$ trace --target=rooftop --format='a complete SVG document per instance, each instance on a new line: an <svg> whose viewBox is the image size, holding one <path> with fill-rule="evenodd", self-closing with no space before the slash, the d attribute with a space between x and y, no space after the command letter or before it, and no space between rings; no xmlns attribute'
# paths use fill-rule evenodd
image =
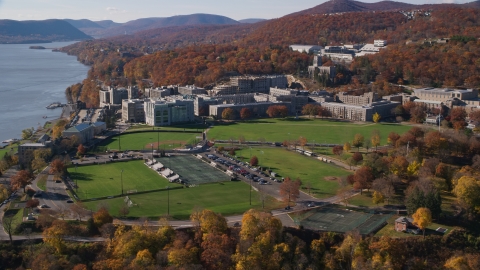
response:
<svg viewBox="0 0 480 270"><path fill-rule="evenodd" d="M67 132L80 132L87 129L91 127L90 124L86 123L82 123L82 124L77 125L68 129L68 130L65 131Z"/></svg>

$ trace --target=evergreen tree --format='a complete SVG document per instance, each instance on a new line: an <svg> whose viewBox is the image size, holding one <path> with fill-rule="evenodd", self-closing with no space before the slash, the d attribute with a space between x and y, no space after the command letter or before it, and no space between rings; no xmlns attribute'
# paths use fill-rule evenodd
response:
<svg viewBox="0 0 480 270"><path fill-rule="evenodd" d="M409 215L412 215L419 208L424 206L425 204L425 197L424 192L419 189L418 187L414 187L414 189L407 195L406 202L407 211Z"/></svg>
<svg viewBox="0 0 480 270"><path fill-rule="evenodd" d="M442 201L440 194L437 190L433 190L425 195L425 207L429 209L431 211L432 217L433 218L435 219L439 217L442 211L441 207Z"/></svg>

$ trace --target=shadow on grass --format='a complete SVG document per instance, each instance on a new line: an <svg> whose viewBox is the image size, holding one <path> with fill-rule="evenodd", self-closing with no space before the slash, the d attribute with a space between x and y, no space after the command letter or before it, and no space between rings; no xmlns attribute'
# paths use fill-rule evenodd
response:
<svg viewBox="0 0 480 270"><path fill-rule="evenodd" d="M278 119L279 121L288 122L307 122L315 120L313 119L309 119L301 118L295 119L297 118L281 118L283 119Z"/></svg>
<svg viewBox="0 0 480 270"><path fill-rule="evenodd" d="M88 181L93 180L93 178L94 174L80 173L74 173L76 172L72 173L71 174L72 179L77 180L84 181ZM112 179L111 177L110 179Z"/></svg>

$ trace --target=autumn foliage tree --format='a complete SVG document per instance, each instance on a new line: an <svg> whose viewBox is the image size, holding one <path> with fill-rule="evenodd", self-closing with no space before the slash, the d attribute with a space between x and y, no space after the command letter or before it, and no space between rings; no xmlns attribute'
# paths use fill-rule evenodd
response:
<svg viewBox="0 0 480 270"><path fill-rule="evenodd" d="M33 179L33 175L29 171L25 170L19 170L15 175L11 177L11 185L14 190L21 188L23 188L24 193L27 185L31 184L31 183Z"/></svg>
<svg viewBox="0 0 480 270"><path fill-rule="evenodd" d="M332 152L333 154L338 156L342 154L343 152L343 147L339 145L335 145L332 149Z"/></svg>
<svg viewBox="0 0 480 270"><path fill-rule="evenodd" d="M54 159L50 164L50 168L49 173L52 174L58 175L62 175L64 174L66 169L65 165L63 161L59 159Z"/></svg>
<svg viewBox="0 0 480 270"><path fill-rule="evenodd" d="M255 155L251 157L250 160L250 166L258 166L259 161L257 157L257 155L256 157Z"/></svg>
<svg viewBox="0 0 480 270"><path fill-rule="evenodd" d="M362 193L363 189L370 189L372 185L374 178L372 171L370 167L363 166L356 170L353 177L354 178L354 182L353 186L355 189L359 189Z"/></svg>
<svg viewBox="0 0 480 270"><path fill-rule="evenodd" d="M86 148L82 145L84 144L80 144L77 148L77 156L80 156L85 154L86 152Z"/></svg>
<svg viewBox="0 0 480 270"><path fill-rule="evenodd" d="M227 108L222 111L222 118L226 120L231 120L235 119L235 111L231 108Z"/></svg>
<svg viewBox="0 0 480 270"><path fill-rule="evenodd" d="M309 117L316 116L318 114L320 106L319 105L311 104L307 104L303 106L302 110L302 114L305 115L309 115Z"/></svg>
<svg viewBox="0 0 480 270"><path fill-rule="evenodd" d="M96 227L99 228L103 225L107 223L111 223L113 222L113 218L105 207L101 207L98 211L93 214L93 219Z"/></svg>
<svg viewBox="0 0 480 270"><path fill-rule="evenodd" d="M244 120L251 118L252 114L252 111L248 108L245 107L240 110L240 117L243 121Z"/></svg>
<svg viewBox="0 0 480 270"><path fill-rule="evenodd" d="M422 207L423 208L418 208L416 212L412 215L414 221L412 222L423 231L423 235L425 238L425 230L432 222L432 217L431 212L428 208Z"/></svg>
<svg viewBox="0 0 480 270"><path fill-rule="evenodd" d="M353 147L357 147L358 151L360 150L358 149L364 145L364 136L361 134L355 134L352 144Z"/></svg>
<svg viewBox="0 0 480 270"><path fill-rule="evenodd" d="M291 201L296 201L300 194L300 187L302 183L300 179L292 180L288 177L285 177L285 178L281 185L280 186L280 197L281 195L283 201L286 202L289 207Z"/></svg>
<svg viewBox="0 0 480 270"><path fill-rule="evenodd" d="M274 118L280 117L283 118L287 116L288 116L288 108L284 105L272 105L270 106L269 106L266 112L269 117Z"/></svg>

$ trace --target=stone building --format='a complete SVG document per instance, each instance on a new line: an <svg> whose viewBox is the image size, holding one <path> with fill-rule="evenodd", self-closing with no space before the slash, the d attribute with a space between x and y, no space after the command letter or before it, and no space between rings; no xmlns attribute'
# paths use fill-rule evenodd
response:
<svg viewBox="0 0 480 270"><path fill-rule="evenodd" d="M43 143L25 143L18 146L18 160L20 165L26 166L29 161L33 160L34 156L33 157L33 152L38 149L40 149L49 148L51 144L50 142L47 142Z"/></svg>
<svg viewBox="0 0 480 270"><path fill-rule="evenodd" d="M100 103L100 107L102 107L110 105L121 105L123 99L128 99L129 93L127 89L122 87L123 88L110 87L109 85L107 88L103 89L100 90L99 95Z"/></svg>
<svg viewBox="0 0 480 270"><path fill-rule="evenodd" d="M185 86L179 86L178 89L178 94L183 95L200 95L205 94L207 93L205 89L203 88L196 87L195 85L189 85Z"/></svg>
<svg viewBox="0 0 480 270"><path fill-rule="evenodd" d="M153 126L166 126L181 123L191 122L194 121L194 101L190 99L186 99L180 100L181 99L171 100L154 100L150 99L150 100L145 101L145 118L146 124Z"/></svg>
<svg viewBox="0 0 480 270"><path fill-rule="evenodd" d="M357 96L353 95L349 95L349 94L345 92L341 92L336 95L336 96L339 102L352 105L368 105L378 100L378 94L373 92L366 93L362 95Z"/></svg>
<svg viewBox="0 0 480 270"><path fill-rule="evenodd" d="M137 123L141 122L145 122L144 101L143 99L124 99L122 102L122 121L125 122Z"/></svg>
<svg viewBox="0 0 480 270"><path fill-rule="evenodd" d="M333 118L345 119L349 120L358 121L372 121L374 113L379 113L383 118L392 116L392 110L401 103L386 101L378 101L372 103L368 105L355 105L333 102L327 102L321 103L321 106L327 109L330 113Z"/></svg>
<svg viewBox="0 0 480 270"><path fill-rule="evenodd" d="M70 137L75 135L80 141L83 145L84 144L88 142L94 138L94 134L95 128L88 123L83 123L81 124L80 124L63 131L63 136L66 137Z"/></svg>
<svg viewBox="0 0 480 270"><path fill-rule="evenodd" d="M228 104L210 105L210 115L215 117L219 119L222 118L222 114L225 109L229 108L233 109L236 120L240 118L240 112L242 108L249 108L252 112L252 117L266 117L268 116L266 112L270 106L275 105L282 105L286 106L289 110L289 115L294 114L295 111L290 102L259 102L258 103L238 104Z"/></svg>

